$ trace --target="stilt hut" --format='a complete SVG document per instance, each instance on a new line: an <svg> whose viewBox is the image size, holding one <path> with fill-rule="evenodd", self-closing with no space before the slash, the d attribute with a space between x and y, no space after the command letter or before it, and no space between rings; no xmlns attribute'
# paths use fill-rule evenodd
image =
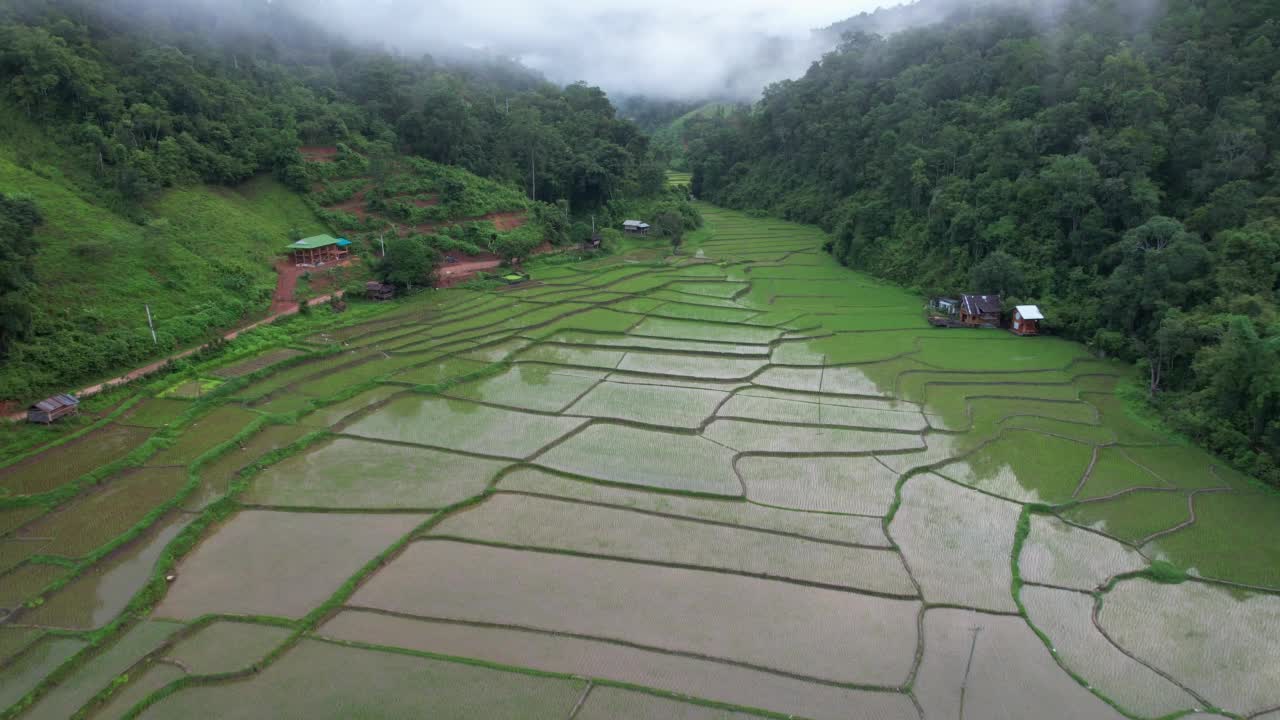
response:
<svg viewBox="0 0 1280 720"><path fill-rule="evenodd" d="M61 418L78 414L79 400L74 395L60 394L37 403L28 410L27 418L29 422L43 424L50 424Z"/></svg>
<svg viewBox="0 0 1280 720"><path fill-rule="evenodd" d="M321 235L300 240L288 246L288 251L295 266L309 267L320 266L328 263L339 262L348 258L350 254L350 241L326 235Z"/></svg>
<svg viewBox="0 0 1280 720"><path fill-rule="evenodd" d="M1039 307L1032 305L1016 306L1013 318L1011 329L1013 333L1022 336L1031 336L1038 335L1040 323L1045 319Z"/></svg>
<svg viewBox="0 0 1280 720"><path fill-rule="evenodd" d="M370 300L379 301L387 301L393 299L395 295L395 289L393 285L381 283L376 281L366 282L366 295Z"/></svg>
<svg viewBox="0 0 1280 720"><path fill-rule="evenodd" d="M639 220L628 220L623 223L624 232L631 234L647 235L650 229L650 225Z"/></svg>
<svg viewBox="0 0 1280 720"><path fill-rule="evenodd" d="M960 302L959 315L960 322L965 326L974 327L996 328L1000 326L1002 310L1002 302L999 295L963 295Z"/></svg>

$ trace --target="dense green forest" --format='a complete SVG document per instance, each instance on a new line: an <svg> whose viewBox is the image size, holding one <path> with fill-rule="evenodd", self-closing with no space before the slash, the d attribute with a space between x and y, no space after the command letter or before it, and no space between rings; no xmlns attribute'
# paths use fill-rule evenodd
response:
<svg viewBox="0 0 1280 720"><path fill-rule="evenodd" d="M495 61L481 66L440 65L429 56L414 59L356 48L292 15L286 3L237 2L233 21L199 3L116 2L105 5L87 0L26 0L0 9L0 75L6 98L30 116L65 126L66 139L79 147L104 180L125 199L138 199L162 187L189 182L235 183L265 170L301 182L299 145L332 144L355 136L390 142L436 162L458 165L483 176L524 184L532 167L538 178L536 199L598 207L615 194L660 186L662 166L649 162L648 140L632 122L620 120L602 90L579 84L559 89L514 65Z"/></svg>
<svg viewBox="0 0 1280 720"><path fill-rule="evenodd" d="M30 197L18 195L10 196L0 193L0 354L13 341L22 337L31 325L32 307L23 296L23 292L31 283L34 276L34 258L36 250L34 230L42 221L36 204Z"/></svg>
<svg viewBox="0 0 1280 720"><path fill-rule="evenodd" d="M706 131L708 126L713 127L730 115L750 108L740 103L711 103L703 104L676 118L664 126L655 130L652 135L652 142L655 154L667 163L669 167L677 171L686 172L690 170L688 150L691 139L699 137Z"/></svg>
<svg viewBox="0 0 1280 720"><path fill-rule="evenodd" d="M626 198L656 196L664 186L664 167L635 123L621 119L602 90L581 84L559 88L512 61L485 57L469 64L358 47L301 18L286 1L250 0L235 3L68 0L17 0L0 4L0 187L6 198L0 220L1 398L24 398L122 368L234 324L270 302L271 255L297 236L341 228L325 212L307 213L300 194L330 189L324 164L307 161L301 147L351 147L370 160L370 174L402 153L461 169L447 189L466 199L468 170L527 200L538 228L569 223L562 215L584 216ZM144 299L168 319L156 348L141 322ZM300 195L289 197L265 179L270 176ZM41 215L50 221L33 232L30 227Z"/></svg>
<svg viewBox="0 0 1280 720"><path fill-rule="evenodd" d="M695 194L714 202L820 224L835 234L831 251L843 263L929 292L990 291L1043 306L1055 331L1087 342L1096 350L1140 363L1153 400L1176 426L1260 476L1280 481L1280 322L1276 314L1280 277L1280 22L1273 0L1074 0L1047 8L1039 3L1007 2L962 11L937 23L884 37L855 30L800 79L774 84L752 110L687 128ZM891 26L892 17L881 13L874 26Z"/></svg>

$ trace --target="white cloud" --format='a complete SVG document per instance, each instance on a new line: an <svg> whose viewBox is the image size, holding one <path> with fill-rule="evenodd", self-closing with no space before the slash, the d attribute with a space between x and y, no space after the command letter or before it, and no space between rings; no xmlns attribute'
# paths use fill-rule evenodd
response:
<svg viewBox="0 0 1280 720"><path fill-rule="evenodd" d="M814 42L810 31L883 4L897 4L895 0L848 0L841 2L819 0L598 0L589 3L574 0L307 0L295 4L335 30L409 51L439 52L441 46L482 47L520 59L559 83L583 80L617 93L693 98L728 94L742 98L755 98L767 82L799 75L828 48Z"/></svg>

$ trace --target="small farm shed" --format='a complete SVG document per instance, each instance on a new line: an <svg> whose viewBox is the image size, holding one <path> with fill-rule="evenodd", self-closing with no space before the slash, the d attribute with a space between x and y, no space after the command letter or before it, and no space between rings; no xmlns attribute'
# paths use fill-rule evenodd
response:
<svg viewBox="0 0 1280 720"><path fill-rule="evenodd" d="M373 281L367 283L365 288L367 298L376 301L385 301L393 299L395 294L395 290L394 286Z"/></svg>
<svg viewBox="0 0 1280 720"><path fill-rule="evenodd" d="M960 300L959 319L964 325L972 327L987 327L994 328L999 327L1002 313L1002 302L999 295L963 295Z"/></svg>
<svg viewBox="0 0 1280 720"><path fill-rule="evenodd" d="M34 423L49 424L63 417L78 414L79 400L74 395L60 394L39 402L30 408L27 415L28 421Z"/></svg>
<svg viewBox="0 0 1280 720"><path fill-rule="evenodd" d="M931 298L930 305L930 310L937 314L949 317L958 315L960 304L959 299L940 297Z"/></svg>
<svg viewBox="0 0 1280 720"><path fill-rule="evenodd" d="M650 229L650 225L639 220L628 220L623 223L624 232L634 234L647 235Z"/></svg>
<svg viewBox="0 0 1280 720"><path fill-rule="evenodd" d="M942 297L935 297L930 299L926 311L926 319L934 327L947 328L964 327L959 318L959 312L961 303L959 299Z"/></svg>
<svg viewBox="0 0 1280 720"><path fill-rule="evenodd" d="M602 236L597 233L593 233L593 235L588 239L582 241L581 248L584 251L600 249L603 241Z"/></svg>
<svg viewBox="0 0 1280 720"><path fill-rule="evenodd" d="M1022 305L1016 307L1013 317L1012 330L1015 334L1025 336L1037 335L1039 331L1039 323L1045 319L1038 306L1030 305Z"/></svg>
<svg viewBox="0 0 1280 720"><path fill-rule="evenodd" d="M320 235L300 240L287 247L294 264L298 266L317 266L346 259L350 253L349 249L351 242L345 239L335 238L328 235Z"/></svg>

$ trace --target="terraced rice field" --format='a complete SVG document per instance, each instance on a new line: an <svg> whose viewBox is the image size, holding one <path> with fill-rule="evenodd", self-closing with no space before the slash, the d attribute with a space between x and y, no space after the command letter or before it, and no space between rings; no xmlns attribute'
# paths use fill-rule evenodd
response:
<svg viewBox="0 0 1280 720"><path fill-rule="evenodd" d="M1117 393L1133 372L1058 339L927 328L916 296L839 267L820 251L825 236L813 229L704 207L709 228L690 237L683 255L659 261L661 244L627 255L534 272L539 286L498 292L450 291L419 296L370 319L192 372L220 380L205 393L154 391L76 439L0 462L0 718L370 717L741 720L754 717L875 720L1167 718L1185 716L1280 718L1280 545L1269 540L1280 520L1280 496L1139 420Z"/></svg>

